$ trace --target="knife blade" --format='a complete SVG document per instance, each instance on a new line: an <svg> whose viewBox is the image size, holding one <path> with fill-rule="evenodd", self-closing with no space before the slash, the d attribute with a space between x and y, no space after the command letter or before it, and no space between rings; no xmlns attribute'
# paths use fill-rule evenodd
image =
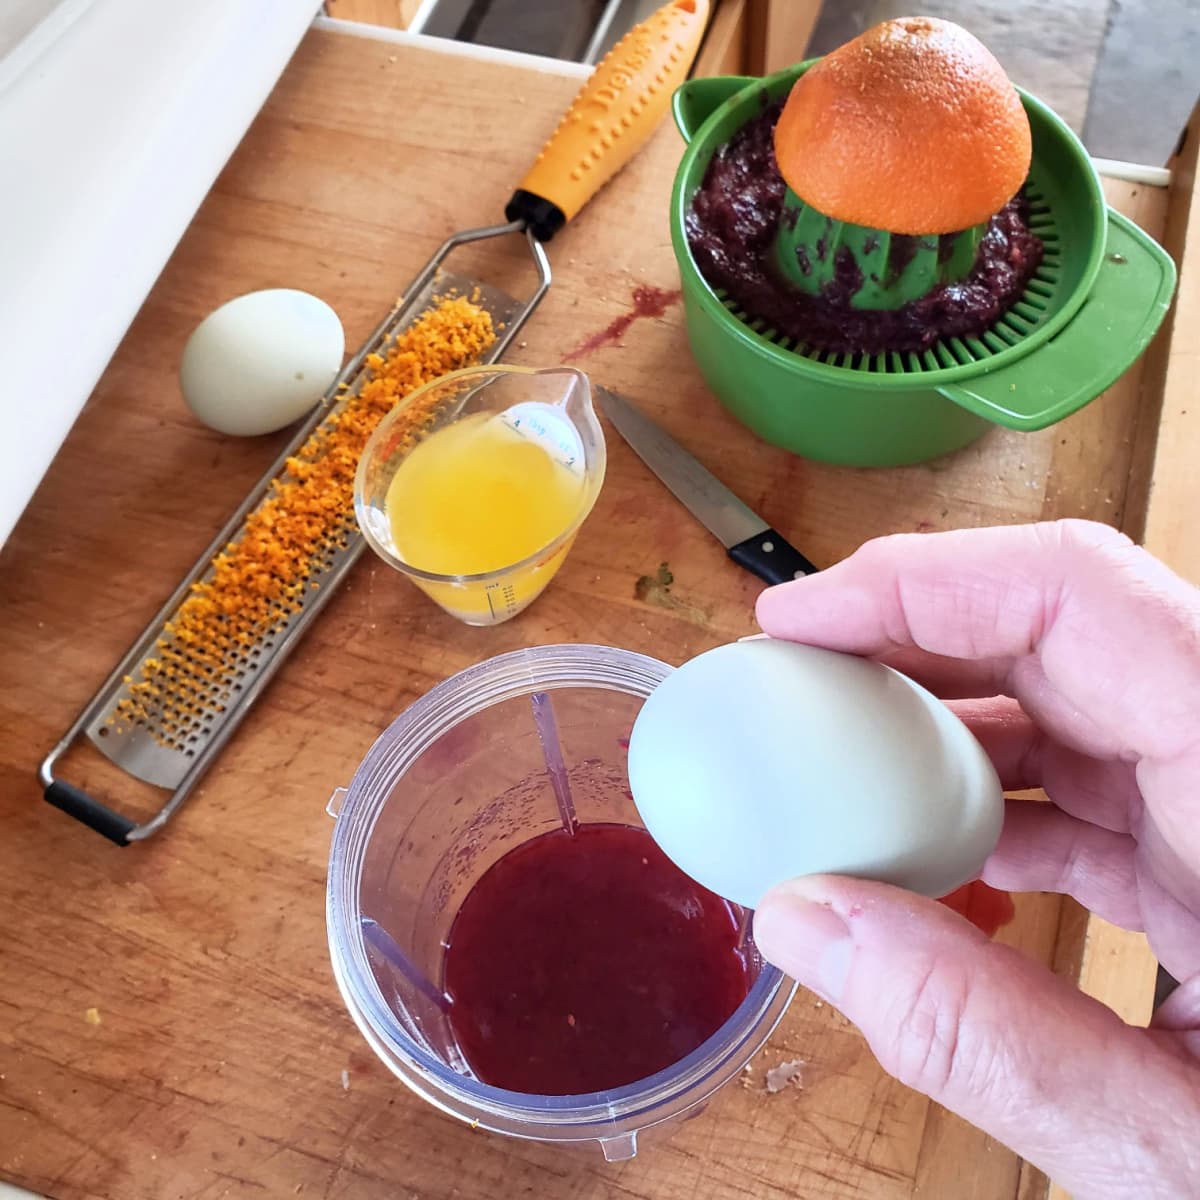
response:
<svg viewBox="0 0 1200 1200"><path fill-rule="evenodd" d="M817 568L668 434L627 399L608 388L595 387L599 407L642 461L692 514L724 545L731 560L768 584L777 584L817 572Z"/></svg>

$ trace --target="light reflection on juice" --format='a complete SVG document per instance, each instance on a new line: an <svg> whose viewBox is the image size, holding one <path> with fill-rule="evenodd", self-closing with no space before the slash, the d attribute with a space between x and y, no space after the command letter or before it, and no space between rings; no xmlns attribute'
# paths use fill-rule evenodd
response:
<svg viewBox="0 0 1200 1200"><path fill-rule="evenodd" d="M505 571L554 543L576 520L584 500L585 479L578 463L551 452L544 440L527 436L501 415L479 412L439 429L416 446L401 463L387 491L385 506L395 552L407 565L432 574L462 576L505 572L492 580L458 584L411 577L437 603L464 621L489 624L526 607L543 589L563 563L573 538L554 548L545 559L510 573Z"/></svg>

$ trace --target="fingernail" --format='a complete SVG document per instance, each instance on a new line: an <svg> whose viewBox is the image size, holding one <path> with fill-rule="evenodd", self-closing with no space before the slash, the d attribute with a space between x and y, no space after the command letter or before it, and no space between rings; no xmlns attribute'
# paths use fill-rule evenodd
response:
<svg viewBox="0 0 1200 1200"><path fill-rule="evenodd" d="M775 889L764 898L755 914L753 928L755 943L765 958L832 1004L838 1004L844 992L854 948L850 928L827 901L807 895L805 881L797 880Z"/></svg>
<svg viewBox="0 0 1200 1200"><path fill-rule="evenodd" d="M739 643L767 639L769 635L762 633L744 636L737 639Z"/></svg>

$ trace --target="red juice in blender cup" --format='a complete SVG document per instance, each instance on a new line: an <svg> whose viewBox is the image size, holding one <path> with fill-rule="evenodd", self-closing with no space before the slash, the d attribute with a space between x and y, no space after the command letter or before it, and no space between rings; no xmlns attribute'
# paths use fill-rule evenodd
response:
<svg viewBox="0 0 1200 1200"><path fill-rule="evenodd" d="M335 976L351 1014L377 1055L420 1096L457 1117L507 1135L568 1144L595 1144L613 1161L636 1154L640 1134L696 1112L714 1091L740 1072L784 1013L795 986L759 957L748 932L750 914L703 889L670 863L642 827L627 789L625 737L644 699L672 668L650 658L603 646L570 645L518 651L484 662L448 680L413 705L381 737L330 809L337 811L328 889L328 929Z"/></svg>
<svg viewBox="0 0 1200 1200"><path fill-rule="evenodd" d="M643 829L618 824L589 824L545 833L509 851L483 875L468 894L453 923L445 960L444 988L452 1003L448 1017L463 1055L481 1080L512 1091L570 1096L622 1087L662 1071L694 1051L720 1028L746 997L750 982L738 915L729 903L697 885L672 864Z"/></svg>

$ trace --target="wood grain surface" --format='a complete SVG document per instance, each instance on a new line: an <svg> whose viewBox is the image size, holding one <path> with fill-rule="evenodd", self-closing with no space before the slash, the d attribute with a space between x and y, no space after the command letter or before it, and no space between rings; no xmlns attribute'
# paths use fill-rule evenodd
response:
<svg viewBox="0 0 1200 1200"><path fill-rule="evenodd" d="M386 27L407 29L420 5L420 0L326 0L325 8L328 14L333 17Z"/></svg>
<svg viewBox="0 0 1200 1200"><path fill-rule="evenodd" d="M883 1075L855 1029L803 991L752 1071L668 1141L619 1166L469 1130L415 1098L374 1059L341 1005L328 968L323 909L330 822L323 809L381 729L418 695L463 666L521 645L597 640L677 661L750 631L757 585L661 488L613 433L606 487L560 576L531 610L498 629L470 629L451 620L380 562L363 559L174 823L153 842L119 850L41 802L35 767L273 455L280 439L230 440L197 425L181 403L175 373L186 335L213 306L248 289L285 285L314 291L335 306L355 344L449 231L493 220L578 85L574 80L329 33L310 35L180 244L0 559L0 797L6 834L0 844L0 1177L65 1200L308 1196L456 1200L525 1196L586 1200L821 1200L930 1198L1004 1200L1045 1190L1008 1150ZM1139 367L1076 417L1037 435L997 432L950 459L896 471L855 471L809 463L764 445L723 414L692 368L678 306L577 361L599 381L630 394L813 560L827 565L876 534L1079 516L1118 523L1137 505L1135 447L1159 412ZM557 279L511 360L536 365L558 362L631 308L635 287L676 288L666 202L681 143L664 127L644 153L549 246ZM1078 965L1082 922L1069 902L1031 894L1001 937L1062 970ZM67 777L133 805L135 790L84 750L72 760ZM1167 194L1121 183L1109 198L1152 231L1163 226ZM766 1067L802 1058L803 1086L767 1093ZM648 601L635 596L636 580L667 561L677 582ZM518 269L511 255L492 255L483 265L507 277Z"/></svg>
<svg viewBox="0 0 1200 1200"><path fill-rule="evenodd" d="M752 74L771 74L803 59L822 10L821 0L746 0L747 71Z"/></svg>
<svg viewBox="0 0 1200 1200"><path fill-rule="evenodd" d="M721 0L712 7L712 13L701 48L693 65L692 76L697 77L720 75L739 75L749 73L748 59L747 10L748 0Z"/></svg>

